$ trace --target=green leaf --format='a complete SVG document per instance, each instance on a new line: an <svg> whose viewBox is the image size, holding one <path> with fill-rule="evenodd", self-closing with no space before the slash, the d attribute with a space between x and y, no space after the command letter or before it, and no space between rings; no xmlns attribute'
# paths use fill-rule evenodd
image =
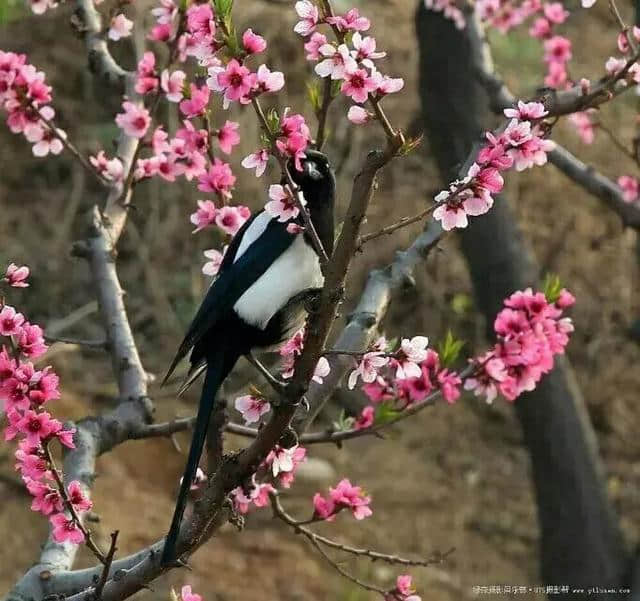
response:
<svg viewBox="0 0 640 601"><path fill-rule="evenodd" d="M266 116L268 126L271 133L277 133L280 129L280 117L276 109L271 108L273 109L269 110Z"/></svg>
<svg viewBox="0 0 640 601"><path fill-rule="evenodd" d="M418 136L420 137L414 138L410 138L404 142L398 151L399 156L405 156L409 154L415 150L422 143L423 139L423 135Z"/></svg>
<svg viewBox="0 0 640 601"><path fill-rule="evenodd" d="M471 297L464 293L459 293L454 295L451 302L451 306L454 312L458 315L464 315L470 312L473 306L473 302Z"/></svg>
<svg viewBox="0 0 640 601"><path fill-rule="evenodd" d="M344 410L342 410L339 416L337 421L333 422L333 427L334 431L340 432L350 430L353 426L355 422L355 418L347 416Z"/></svg>
<svg viewBox="0 0 640 601"><path fill-rule="evenodd" d="M178 596L173 588L171 588L170 591L170 601L179 601L179 600Z"/></svg>
<svg viewBox="0 0 640 601"><path fill-rule="evenodd" d="M311 105L313 110L316 114L320 112L322 105L322 96L320 86L318 82L314 80L307 83L307 94Z"/></svg>
<svg viewBox="0 0 640 601"><path fill-rule="evenodd" d="M217 15L226 21L230 16L233 6L233 0L214 0L214 5Z"/></svg>
<svg viewBox="0 0 640 601"><path fill-rule="evenodd" d="M466 345L464 341L455 339L455 338L450 330L448 330L444 340L439 345L438 350L441 364L445 367L452 365L458 358L462 349Z"/></svg>
<svg viewBox="0 0 640 601"><path fill-rule="evenodd" d="M389 423L393 421L400 415L400 411L394 408L390 401L385 401L377 406L375 411L374 418L374 425L380 425Z"/></svg>
<svg viewBox="0 0 640 601"><path fill-rule="evenodd" d="M331 86L331 94L332 98L333 98L337 97L340 93L342 82L341 80L333 80Z"/></svg>
<svg viewBox="0 0 640 601"><path fill-rule="evenodd" d="M543 291L546 298L549 303L553 303L557 300L560 295L560 293L563 288L561 280L557 274L548 273L545 278L543 286Z"/></svg>

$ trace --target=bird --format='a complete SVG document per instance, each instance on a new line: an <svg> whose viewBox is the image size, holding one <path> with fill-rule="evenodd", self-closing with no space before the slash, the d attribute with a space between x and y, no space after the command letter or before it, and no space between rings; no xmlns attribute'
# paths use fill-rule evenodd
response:
<svg viewBox="0 0 640 601"><path fill-rule="evenodd" d="M170 528L164 543L161 564L167 566L181 563L176 554L176 544L190 489L196 474L218 390L239 359L243 355L275 385L283 385L266 370L254 356L254 352L275 350L294 335L304 324L310 299L322 286L324 281L319 255L300 215L293 220L302 228L288 228L289 222L281 222L263 209L246 221L231 241L221 263L216 279L212 282L181 343L163 381L167 382L177 366L189 353L190 369L178 393L182 394L204 371L204 380L190 448ZM327 156L317 150L306 150L298 170L291 160L286 166L292 179L302 192L310 219L326 254L331 257L334 241L334 210L336 191L335 176ZM283 175L282 185L287 181Z"/></svg>

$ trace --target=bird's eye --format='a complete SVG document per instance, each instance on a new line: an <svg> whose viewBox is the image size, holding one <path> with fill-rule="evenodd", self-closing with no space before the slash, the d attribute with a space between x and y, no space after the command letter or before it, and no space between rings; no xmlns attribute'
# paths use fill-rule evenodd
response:
<svg viewBox="0 0 640 601"><path fill-rule="evenodd" d="M322 173L319 168L319 166L316 162L312 161L306 161L303 165L303 170L305 175L311 179L316 180L321 180L323 177Z"/></svg>

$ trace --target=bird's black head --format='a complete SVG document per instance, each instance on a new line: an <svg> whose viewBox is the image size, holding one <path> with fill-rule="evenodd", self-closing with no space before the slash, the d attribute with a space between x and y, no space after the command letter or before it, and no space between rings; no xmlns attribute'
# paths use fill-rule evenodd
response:
<svg viewBox="0 0 640 601"><path fill-rule="evenodd" d="M295 183L299 185L305 198L311 219L324 246L326 251L330 254L333 247L334 223L334 210L336 191L336 183L335 176L326 155L316 150L305 150L306 157L301 160L302 170L297 170L291 160L289 166L289 171Z"/></svg>

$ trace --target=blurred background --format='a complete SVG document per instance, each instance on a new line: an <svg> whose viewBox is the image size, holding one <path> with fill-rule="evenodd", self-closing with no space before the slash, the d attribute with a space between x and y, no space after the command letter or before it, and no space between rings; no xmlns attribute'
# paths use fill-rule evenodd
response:
<svg viewBox="0 0 640 601"><path fill-rule="evenodd" d="M373 496L374 517L358 523L345 517L321 530L357 544L418 557L455 547L457 551L441 566L411 570L425 601L471 599L474 584L543 585L539 571L538 530L528 454L512 407L501 399L492 405L465 395L455 406L440 404L391 430L385 440L363 438L339 448L317 447L284 502L300 518L310 513L312 494L347 475ZM577 328L568 350L593 423L607 471L607 489L628 544L637 542L640 527L639 348L628 332L640 313L637 233L623 229L617 217L549 166L507 176L506 192L529 247L544 272L556 272L579 299L572 313ZM102 191L67 154L43 160L32 157L30 145L3 126L0 130L0 263L27 263L32 269L31 288L14 292L11 300L35 322L60 335L99 339L102 335L85 262L70 257L70 244L84 235L89 208L103 200ZM206 231L193 236L189 216L201 194L186 182L170 185L154 179L136 187L130 219L119 247L118 264L130 317L146 370L156 375L164 371L209 281L201 272L204 249L221 247L216 233ZM305 544L264 511L250 514L242 534L227 526L192 558L193 572L175 571L139 595L165 600L167 587L190 583L207 601L257 599L358 601L370 597L334 572ZM73 7L64 4L40 18L8 0L0 0L0 49L27 53L30 61L48 74L60 123L81 149L92 154L102 147L112 155L120 99L97 84L87 69L84 47L68 26ZM169 440L130 442L100 459L94 497L94 534L103 543L117 527L122 555L159 538L168 525L184 458ZM466 353L484 346L484 320L475 307L469 274L453 236L418 269L415 287L406 290L392 307L383 327L389 336L421 333L437 341L448 329L467 341ZM392 122L416 136L422 131L418 85L418 49L414 23L415 3L408 0L353 1L371 20L379 48L388 51L384 72L405 78L405 91L384 101ZM251 26L270 41L268 65L285 72L288 85L279 102L312 117L305 93L311 70L300 50L301 41L292 31L296 15L289 4L257 0L236 3L238 27ZM6 590L33 562L46 533L47 521L29 511L29 498L13 471L13 446L0 444L0 530L13 544L0 547L0 590ZM116 389L106 354L58 343L46 358L61 375L63 396L54 409L57 417L77 418L107 410L115 401ZM421 209L441 187L427 137L419 150L385 170L365 228L369 232ZM591 11L575 11L564 30L574 42L572 77L598 77L608 56L615 51L615 29L604 2ZM343 117L347 103L334 102L331 137L326 149L338 170L340 198L337 218L342 217L354 173L366 151L384 143L374 126L354 129ZM490 39L498 68L516 95L532 95L543 75L541 49L525 32L503 36L494 32ZM265 203L267 183L278 177L274 169L259 181L239 166L242 158L258 146L258 128L251 112L235 109L230 117L241 122L242 141L230 160L238 179L234 200L255 209ZM634 165L599 132L593 145L585 146L568 122L554 128L554 138L611 178L634 173ZM406 247L421 229L418 223L370 245L353 263L343 315L357 300L369 270L389 263L395 251ZM603 108L601 120L628 142L634 136L635 95L628 94ZM176 401L171 389L151 388L159 421L194 413L197 392ZM387 585L397 571L380 563L345 562L355 574ZM126 68L135 68L130 45L145 43L142 34L113 46ZM135 0L138 19L149 19L150 2ZM242 364L234 381L239 391L250 371ZM83 554L78 565L89 565L92 559ZM242 443L228 436L229 447ZM338 411L324 417L328 424Z"/></svg>

